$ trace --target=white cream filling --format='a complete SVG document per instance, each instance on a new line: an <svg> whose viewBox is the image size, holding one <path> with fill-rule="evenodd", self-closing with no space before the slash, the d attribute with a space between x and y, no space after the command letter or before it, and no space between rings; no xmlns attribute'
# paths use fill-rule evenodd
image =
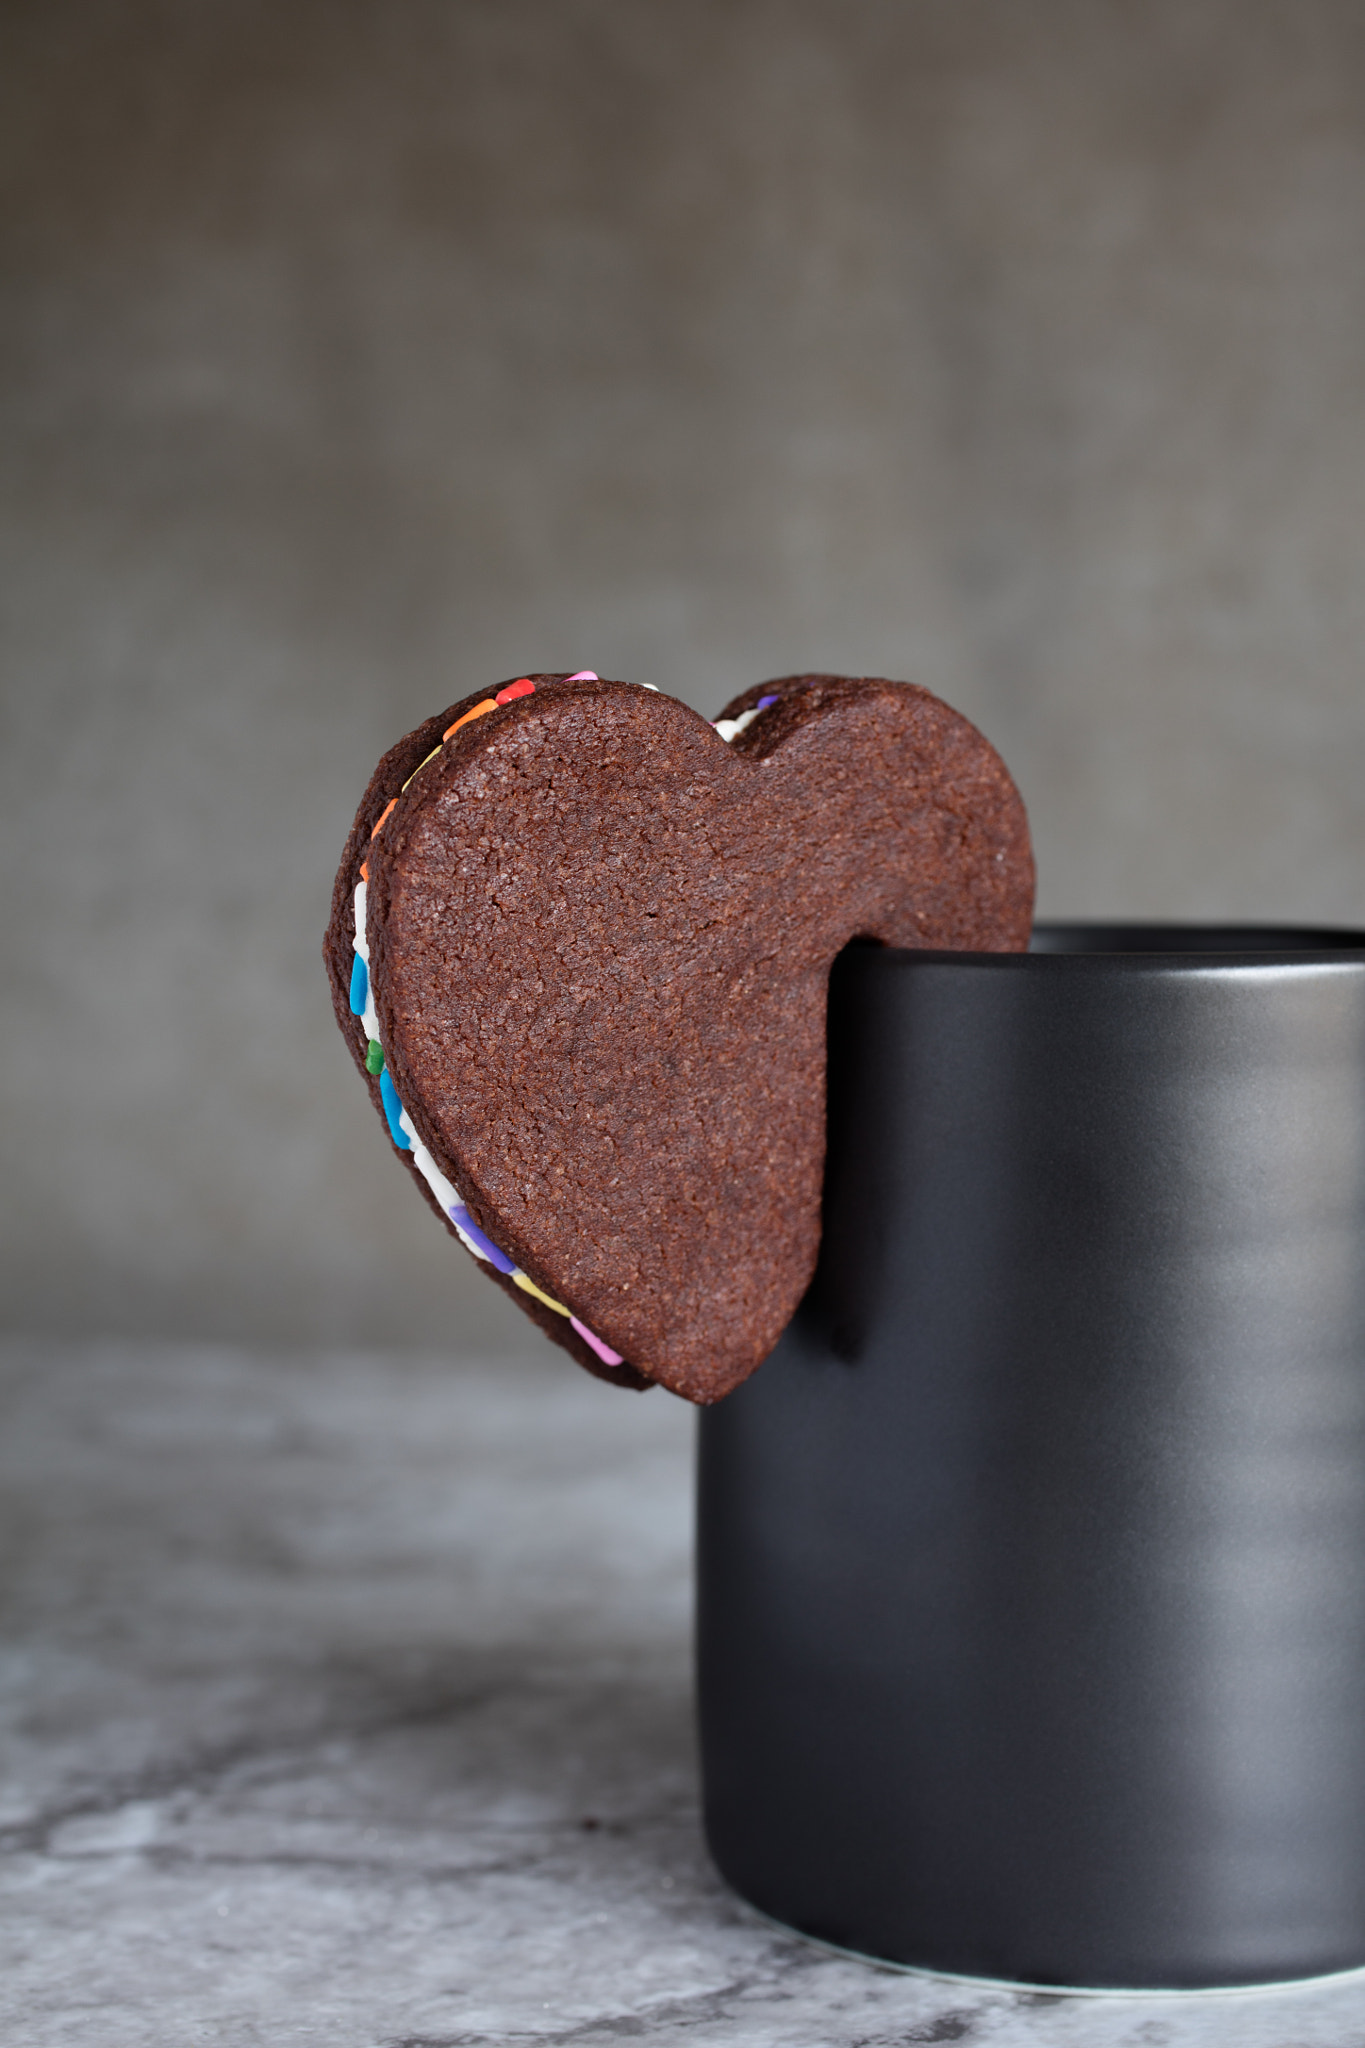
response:
<svg viewBox="0 0 1365 2048"><path fill-rule="evenodd" d="M478 1260L491 1264L486 1251L468 1235L453 1212L467 1206L455 1186L441 1170L420 1137L407 1111L400 1103L398 1123L409 1143L412 1160L466 1249ZM354 951L366 962L367 990L365 1010L360 1020L369 1040L378 1041L378 1028L369 981L368 943L365 923L366 907L366 885L362 880L355 892L356 927L353 942ZM582 1328L566 1306L556 1301L537 1286L517 1267L509 1276L515 1284L557 1312L570 1318L582 1334ZM601 1349L601 1341L587 1333L595 1349Z"/></svg>
<svg viewBox="0 0 1365 2048"><path fill-rule="evenodd" d="M487 1254L470 1239L450 1212L453 1208L465 1206L458 1192L437 1165L432 1155L422 1142L406 1111L401 1109L399 1119L400 1128L409 1139L413 1161L465 1246L473 1256L487 1263ZM366 964L366 1002L360 1021L368 1042L379 1043L379 1030L372 988L369 978L369 953L366 925L367 886L363 879L357 885L354 894L355 927L352 947Z"/></svg>

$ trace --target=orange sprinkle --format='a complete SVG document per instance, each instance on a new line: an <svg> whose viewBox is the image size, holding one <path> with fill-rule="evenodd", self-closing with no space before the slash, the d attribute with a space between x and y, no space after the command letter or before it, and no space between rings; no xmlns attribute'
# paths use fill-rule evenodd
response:
<svg viewBox="0 0 1365 2048"><path fill-rule="evenodd" d="M448 740L462 726L498 708L496 699L490 698L482 701L471 710L455 721L443 734L443 741Z"/></svg>
<svg viewBox="0 0 1365 2048"><path fill-rule="evenodd" d="M359 872L361 880L368 883L368 861L362 861Z"/></svg>
<svg viewBox="0 0 1365 2048"><path fill-rule="evenodd" d="M528 678L522 678L510 684L496 694L496 704L503 705L533 693L536 685Z"/></svg>
<svg viewBox="0 0 1365 2048"><path fill-rule="evenodd" d="M370 835L371 841L375 837L395 807L397 798L390 800L374 826Z"/></svg>

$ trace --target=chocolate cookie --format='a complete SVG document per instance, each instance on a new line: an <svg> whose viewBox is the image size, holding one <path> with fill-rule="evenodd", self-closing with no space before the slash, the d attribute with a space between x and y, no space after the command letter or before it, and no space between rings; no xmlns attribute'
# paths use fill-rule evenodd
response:
<svg viewBox="0 0 1365 2048"><path fill-rule="evenodd" d="M631 1387L659 1382L699 1404L721 1399L767 1356L808 1283L818 1246L824 1137L824 1038L827 973L839 948L859 935L901 947L1004 951L1028 945L1034 875L1024 808L1002 761L975 728L926 691L889 681L804 674L761 686L736 699L713 727L684 704L645 688L585 674L528 676L449 708L385 755L364 797L338 874L325 949L339 1022L393 1138L438 1213L514 1299L589 1370Z"/></svg>

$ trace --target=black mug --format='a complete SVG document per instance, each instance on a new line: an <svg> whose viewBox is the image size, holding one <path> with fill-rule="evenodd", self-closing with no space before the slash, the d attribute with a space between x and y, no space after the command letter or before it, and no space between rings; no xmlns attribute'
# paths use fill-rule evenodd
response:
<svg viewBox="0 0 1365 2048"><path fill-rule="evenodd" d="M698 1676L706 1825L717 1866L738 1892L775 1919L835 1945L906 1965L1042 1985L1143 1989L1262 1984L1365 1965L1365 932L1122 926L1041 928L1029 955L950 955L851 947L835 966L829 1011L829 1129L823 1241L815 1279L792 1325L759 1373L701 1420L698 1563Z"/></svg>

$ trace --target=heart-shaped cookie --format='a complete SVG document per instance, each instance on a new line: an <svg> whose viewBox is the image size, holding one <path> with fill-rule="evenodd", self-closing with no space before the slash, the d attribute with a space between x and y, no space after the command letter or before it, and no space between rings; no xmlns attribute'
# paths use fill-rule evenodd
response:
<svg viewBox="0 0 1365 2048"><path fill-rule="evenodd" d="M765 684L735 700L713 727L685 704L639 686L582 674L527 676L446 710L386 754L363 800L338 876L326 949L339 1020L394 1138L438 1213L523 1307L588 1368L629 1386L659 1382L701 1404L721 1398L768 1355L810 1278L818 1245L824 1138L825 1004L830 963L852 938L952 950L1021 950L1030 936L1034 876L1024 809L1001 759L971 724L924 690L890 681L807 675Z"/></svg>

